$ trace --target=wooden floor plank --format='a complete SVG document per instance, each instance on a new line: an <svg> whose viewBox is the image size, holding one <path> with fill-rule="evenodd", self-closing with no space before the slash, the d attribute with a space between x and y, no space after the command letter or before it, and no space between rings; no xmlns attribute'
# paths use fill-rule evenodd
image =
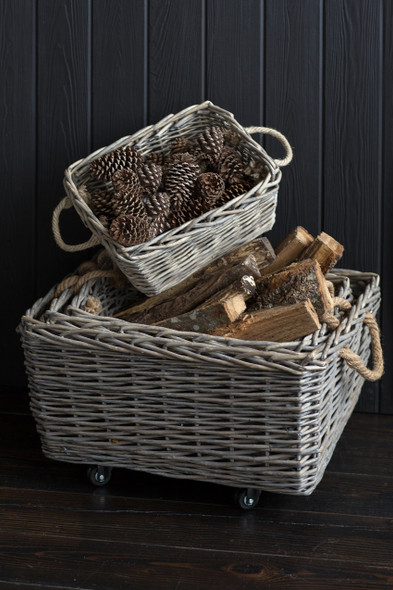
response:
<svg viewBox="0 0 393 590"><path fill-rule="evenodd" d="M54 503L53 492L40 493L41 498L30 494L30 490L5 490L1 496L0 512L3 534L15 540L33 537L50 537L55 530L57 537L72 539L78 544L86 540L109 543L115 546L119 543L128 543L155 546L179 547L202 550L211 548L214 539L214 551L254 552L265 555L285 555L295 557L305 557L318 554L320 558L347 561L354 563L366 561L376 566L387 567L392 566L393 544L393 530L390 519L369 517L359 521L358 515L341 515L334 518L329 513L309 514L306 522L304 518L297 522L297 514L276 513L274 518L268 518L264 511L242 512L233 510L216 515L212 509L209 514L179 513L164 513L160 510L136 511L132 509L132 499L127 509L117 509L116 498L112 502L112 509L104 501L102 507L85 510L83 499L57 495L58 504Z"/></svg>
<svg viewBox="0 0 393 590"><path fill-rule="evenodd" d="M22 582L27 581L56 588L60 580L62 584L75 589L130 590L210 590L214 587L230 590L248 590L266 588L277 590L288 588L295 590L334 590L340 588L350 588L354 590L375 590L387 587L393 583L393 572L390 568L361 563L354 567L350 562L321 559L317 550L316 555L300 558L278 555L260 555L251 548L249 552L206 550L195 550L179 547L168 550L167 546L156 546L118 543L113 547L103 542L68 539L51 536L47 537L6 538L0 556L1 580Z"/></svg>

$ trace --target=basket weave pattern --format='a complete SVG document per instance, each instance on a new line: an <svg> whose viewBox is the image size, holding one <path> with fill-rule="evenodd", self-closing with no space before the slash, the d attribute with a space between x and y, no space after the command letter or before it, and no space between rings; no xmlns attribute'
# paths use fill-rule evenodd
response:
<svg viewBox="0 0 393 590"><path fill-rule="evenodd" d="M232 114L208 102L188 108L175 115L170 115L155 125L146 128L133 135L124 138L71 165L65 172L64 186L67 194L84 223L107 250L120 269L137 289L148 295L153 295L171 287L211 261L270 230L274 224L278 190L281 172L277 164L235 119ZM234 132L240 137L239 149L246 165L251 159L264 163L268 171L267 176L246 193L226 204L161 235L146 243L124 248L112 239L108 231L91 211L84 187L91 193L98 188L97 181L89 175L89 167L93 160L117 148L129 145L136 147L142 155L155 151L169 152L171 142L178 137L194 138L207 127L213 124Z"/></svg>
<svg viewBox="0 0 393 590"><path fill-rule="evenodd" d="M310 494L319 482L342 431L358 399L364 380L339 357L340 350L347 345L367 363L371 338L362 322L366 313L376 314L380 299L378 275L339 270L330 278L335 282L338 295L351 301L356 296L351 312L332 333L325 324L319 332L293 343L262 343L177 332L169 329L128 323L109 316L133 298L134 289L117 290L105 279L89 281L75 297L69 289L58 299L53 299L54 290L34 305L22 319L21 331L30 391L31 406L41 438L43 451L50 458L70 462L124 467L179 478L202 480L239 487L244 486L290 494ZM98 296L104 309L99 317L83 310L88 295Z"/></svg>

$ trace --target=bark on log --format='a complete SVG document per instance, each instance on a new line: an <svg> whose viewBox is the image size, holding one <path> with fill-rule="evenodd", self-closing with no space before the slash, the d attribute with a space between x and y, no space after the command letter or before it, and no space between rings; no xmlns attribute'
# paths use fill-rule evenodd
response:
<svg viewBox="0 0 393 590"><path fill-rule="evenodd" d="M220 328L209 334L235 338L242 340L284 342L293 341L312 333L320 328L320 323L316 311L309 299L307 300L289 305L278 306L273 308L260 310L249 314L243 319L234 323L229 328Z"/></svg>
<svg viewBox="0 0 393 590"><path fill-rule="evenodd" d="M249 255L254 256L258 269L262 269L275 260L275 253L268 239L264 237L258 238L242 246L220 258L215 260L173 287L157 295L146 298L136 306L124 309L117 313L114 317L129 320L131 316L149 310L190 290L202 280L216 273L225 272L228 268L239 264ZM261 275L257 268L252 274L255 278Z"/></svg>
<svg viewBox="0 0 393 590"><path fill-rule="evenodd" d="M204 302L216 293L238 281L245 275L258 276L260 275L254 256L247 256L241 262L234 266L225 267L211 275L198 281L192 288L184 292L168 298L159 299L156 305L146 307L139 305L124 311L116 316L132 322L148 324L155 324L169 318L179 316L192 310Z"/></svg>
<svg viewBox="0 0 393 590"><path fill-rule="evenodd" d="M257 309L295 303L309 299L314 306L317 313L320 318L333 307L333 302L327 286L325 278L317 261L313 260L305 260L291 265L276 273L261 278L256 281L257 291L252 305L249 309Z"/></svg>
<svg viewBox="0 0 393 590"><path fill-rule="evenodd" d="M197 308L185 314L164 320L156 324L157 325L184 331L193 331L197 332L208 333L220 327L227 326L239 318L246 309L246 304L243 295L239 293L210 305L206 305Z"/></svg>

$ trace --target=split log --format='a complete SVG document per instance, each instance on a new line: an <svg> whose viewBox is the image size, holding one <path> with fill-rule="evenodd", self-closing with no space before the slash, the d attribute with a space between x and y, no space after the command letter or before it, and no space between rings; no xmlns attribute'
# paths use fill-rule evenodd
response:
<svg viewBox="0 0 393 590"><path fill-rule="evenodd" d="M209 333L213 335L236 338L242 340L284 342L293 341L312 333L320 328L320 323L315 309L309 299L295 304L278 306L273 308L263 309L249 314L242 320L236 322L227 328L222 328Z"/></svg>
<svg viewBox="0 0 393 590"><path fill-rule="evenodd" d="M325 278L317 261L313 260L306 260L290 265L281 271L256 280L257 289L255 299L250 309L257 309L295 303L309 299L314 306L319 318L329 311L333 308L333 302Z"/></svg>
<svg viewBox="0 0 393 590"><path fill-rule="evenodd" d="M156 325L184 331L194 331L206 333L217 328L226 326L238 319L246 309L246 300L256 293L256 284L254 278L250 275L244 275L237 281L225 289L218 292L190 312L160 321Z"/></svg>
<svg viewBox="0 0 393 590"><path fill-rule="evenodd" d="M261 269L261 274L264 275L271 274L284 268L298 259L301 255L314 240L313 236L305 229L297 225L275 249L276 259L271 263Z"/></svg>
<svg viewBox="0 0 393 590"><path fill-rule="evenodd" d="M210 305L204 305L193 310L188 313L161 321L157 325L184 331L193 331L207 333L220 327L227 326L239 318L246 309L246 304L243 295L239 293Z"/></svg>
<svg viewBox="0 0 393 590"><path fill-rule="evenodd" d="M302 254L300 257L301 260L306 259L313 259L319 262L322 271L325 275L333 266L335 266L342 256L345 248L336 240L324 232L321 232Z"/></svg>
<svg viewBox="0 0 393 590"><path fill-rule="evenodd" d="M213 274L226 271L230 267L240 264L246 257L250 255L254 256L258 269L253 272L252 276L260 276L259 269L263 268L275 260L275 253L268 239L264 237L258 238L247 244L240 247L220 258L212 262L171 288L154 296L145 298L142 302L137 305L122 310L115 315L115 317L128 320L133 316L137 314L141 314L165 302L173 299L190 290L206 277L210 278Z"/></svg>
<svg viewBox="0 0 393 590"><path fill-rule="evenodd" d="M190 289L179 294L175 292L174 296L167 298L159 298L156 305L145 307L141 304L117 314L117 317L133 322L148 324L155 324L169 318L179 316L192 310L204 302L216 293L239 281L244 275L256 277L260 275L254 256L247 256L241 262L234 266L224 267L210 276L205 277L199 281Z"/></svg>

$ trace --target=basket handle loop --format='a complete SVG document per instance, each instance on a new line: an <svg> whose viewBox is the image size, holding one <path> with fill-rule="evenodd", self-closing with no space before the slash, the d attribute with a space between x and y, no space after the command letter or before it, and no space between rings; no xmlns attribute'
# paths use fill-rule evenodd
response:
<svg viewBox="0 0 393 590"><path fill-rule="evenodd" d="M70 252L75 252L82 251L89 248L97 245L101 242L93 235L85 242L80 244L71 245L64 242L61 235L59 225L59 220L60 214L64 209L68 209L72 207L72 200L67 196L62 199L53 212L52 219L52 229L55 241L59 247L65 251Z"/></svg>
<svg viewBox="0 0 393 590"><path fill-rule="evenodd" d="M364 323L368 328L370 333L373 362L373 369L368 369L364 364L361 358L348 347L344 347L339 353L340 357L344 359L350 367L357 371L366 381L377 381L382 377L384 370L384 362L381 344L381 337L379 328L376 320L370 312L366 312L364 319Z"/></svg>
<svg viewBox="0 0 393 590"><path fill-rule="evenodd" d="M81 263L73 275L71 275L62 280L57 286L53 297L58 298L66 289L73 288L74 295L78 293L84 284L92 279L109 278L113 281L113 283L117 288L121 288L128 284L124 276L119 269L115 266L108 253L104 249L98 253L94 260ZM103 267L109 263L111 264L111 268L105 268Z"/></svg>
<svg viewBox="0 0 393 590"><path fill-rule="evenodd" d="M279 140L283 146L285 150L286 154L285 158L281 159L276 159L274 160L278 167L282 167L288 165L292 160L293 156L293 152L291 147L288 141L284 135L278 131L274 129L266 127L258 126L254 126L250 127L247 127L246 130L249 134L260 133L267 134L272 136Z"/></svg>

